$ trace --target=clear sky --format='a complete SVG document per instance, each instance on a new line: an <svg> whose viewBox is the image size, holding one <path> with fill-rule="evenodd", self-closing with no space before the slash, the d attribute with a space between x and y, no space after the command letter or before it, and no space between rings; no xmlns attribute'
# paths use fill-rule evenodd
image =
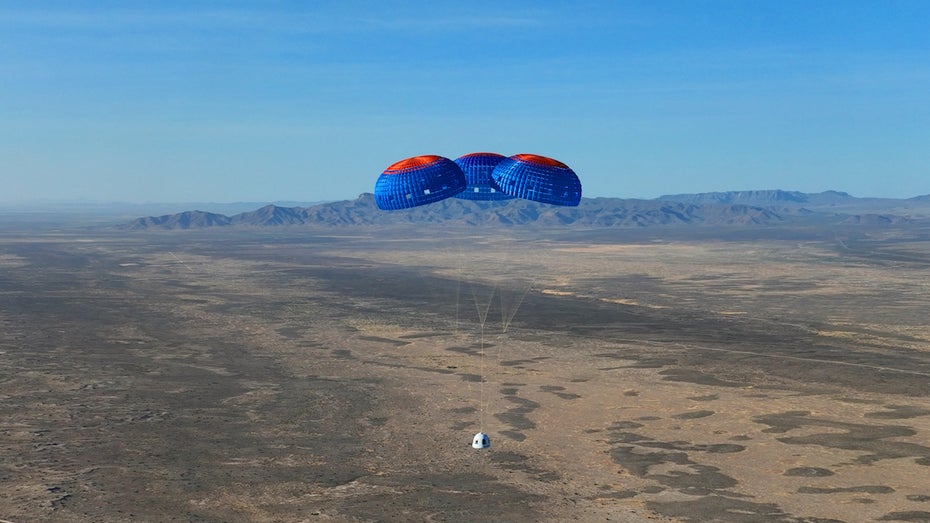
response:
<svg viewBox="0 0 930 523"><path fill-rule="evenodd" d="M501 1L428 0L419 2L334 0L278 1L0 1L0 203L54 200L149 202L172 201L344 200L372 190L376 178L390 163L419 153L453 157L476 151L543 154L571 165L583 182L585 196L652 197L667 193L778 188L813 192L836 188L860 196L910 197L930 192L930 1L785 0Z"/></svg>

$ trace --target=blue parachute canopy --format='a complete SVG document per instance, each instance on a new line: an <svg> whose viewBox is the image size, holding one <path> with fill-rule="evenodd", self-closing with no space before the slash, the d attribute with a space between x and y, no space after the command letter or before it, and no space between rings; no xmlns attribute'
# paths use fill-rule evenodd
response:
<svg viewBox="0 0 930 523"><path fill-rule="evenodd" d="M502 160L492 172L492 178L502 191L511 196L554 205L571 206L579 205L581 197L581 183L576 174L566 165L552 158L531 154L518 154Z"/></svg>
<svg viewBox="0 0 930 523"><path fill-rule="evenodd" d="M496 153L478 152L465 155L458 158L454 162L463 170L467 183L465 191L456 194L455 198L471 200L504 200L513 198L501 190L493 180L491 174L496 165L507 157Z"/></svg>
<svg viewBox="0 0 930 523"><path fill-rule="evenodd" d="M466 186L466 179L460 167L455 163L447 158L435 155L423 155L405 159L391 165L380 175L376 182L374 192L376 204L381 210L393 210L409 208L427 204L448 198L463 191Z"/></svg>

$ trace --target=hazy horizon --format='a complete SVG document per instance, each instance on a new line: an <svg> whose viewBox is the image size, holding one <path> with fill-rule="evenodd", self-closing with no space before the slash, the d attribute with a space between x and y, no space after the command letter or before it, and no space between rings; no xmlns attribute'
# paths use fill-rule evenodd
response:
<svg viewBox="0 0 930 523"><path fill-rule="evenodd" d="M163 210L168 213L196 210L221 213L251 211L265 205L274 205L282 207L308 207L323 204L354 200L371 191L364 191L354 197L329 200L306 201L284 200L194 201L128 201L81 199L42 199L14 202L0 200L0 211L19 211L56 212L70 210L78 211L97 210L115 212L135 210ZM592 198L607 198L653 200L666 196L681 194L724 193L732 192L769 191L801 192L807 194L814 194L833 191L846 192L832 189L810 193L780 188L782 189L750 189L727 191L702 191L694 193L667 193L653 197L643 198L604 195L598 196L583 196L583 199ZM868 195L848 194L854 198L869 199L873 198L880 199L904 200L922 197L930 194L918 194L901 197L883 197Z"/></svg>
<svg viewBox="0 0 930 523"><path fill-rule="evenodd" d="M342 201L370 191L382 169L401 158L436 153L451 158L475 151L544 154L568 163L580 176L586 197L654 198L664 194L779 188L812 193L835 189L862 197L907 198L930 193L925 152L930 133L930 35L930 4L921 1L721 2L555 2L388 4L360 2L239 2L231 6L171 1L145 3L40 1L27 4L0 3L0 27L9 38L0 49L0 100L1 205L19 205L31 202L155 202Z"/></svg>
<svg viewBox="0 0 930 523"><path fill-rule="evenodd" d="M293 200L263 200L259 199L228 201L211 200L193 201L131 201L109 200L79 199L39 199L16 202L0 200L0 208L29 208L47 205L58 205L80 207L102 206L107 207L113 206L138 207L172 205L193 205L200 204L224 206L257 205L308 206L354 200L366 194L373 194L369 191L364 191L353 197L328 200L305 201ZM773 191L796 192L807 194L817 194L827 192L840 192L856 198L867 199L874 198L881 199L904 200L926 196L930 196L930 193L898 197L885 197L861 194L851 194L845 191L834 189L827 189L815 192L797 191L793 189L779 188L725 190L719 191L700 191L692 193L682 193L670 192L652 197L631 197L606 195L592 196L585 195L582 199L593 198L606 198L654 200L667 196L686 194L730 193L739 192L758 192Z"/></svg>

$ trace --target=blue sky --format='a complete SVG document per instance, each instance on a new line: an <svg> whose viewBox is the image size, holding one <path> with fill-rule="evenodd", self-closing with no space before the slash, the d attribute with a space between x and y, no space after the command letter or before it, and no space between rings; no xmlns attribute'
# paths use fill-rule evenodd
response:
<svg viewBox="0 0 930 523"><path fill-rule="evenodd" d="M454 157L474 151L544 154L571 165L583 182L585 196L652 197L667 193L777 188L813 192L836 188L860 196L907 197L930 193L930 1L722 1L422 1L53 1L0 2L0 203L58 200L140 202L318 200L348 199L371 190L380 171L397 160L422 153Z"/></svg>

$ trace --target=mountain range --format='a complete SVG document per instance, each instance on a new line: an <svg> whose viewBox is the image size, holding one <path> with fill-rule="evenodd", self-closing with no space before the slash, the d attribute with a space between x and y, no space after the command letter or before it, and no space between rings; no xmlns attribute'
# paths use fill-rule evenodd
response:
<svg viewBox="0 0 930 523"><path fill-rule="evenodd" d="M883 225L914 221L930 221L930 195L904 199L878 198L861 198L837 191L814 193L778 190L755 190L667 195L654 199L584 198L578 207L560 207L517 199L494 202L482 202L452 198L429 205L398 211L382 211L377 208L372 194L366 192L353 200L325 203L304 207L285 207L272 204L230 216L197 210L164 215L138 218L119 227L132 230L159 229L189 229L213 227L270 227L293 226L337 227L352 226L388 226L408 224L440 223L465 226L630 227L702 225L719 226L774 225L788 223L816 223Z"/></svg>

